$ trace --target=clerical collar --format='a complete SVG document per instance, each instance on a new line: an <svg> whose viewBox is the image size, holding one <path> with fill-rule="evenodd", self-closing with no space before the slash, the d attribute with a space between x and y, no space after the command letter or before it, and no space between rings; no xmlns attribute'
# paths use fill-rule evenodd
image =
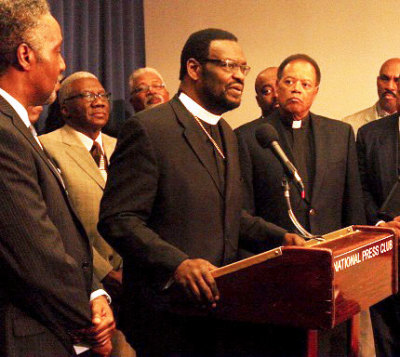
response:
<svg viewBox="0 0 400 357"><path fill-rule="evenodd" d="M26 109L18 100L13 97L7 92L1 88L0 89L0 95L6 100L19 116L22 120L25 125L29 128L31 124L29 120L29 117Z"/></svg>
<svg viewBox="0 0 400 357"><path fill-rule="evenodd" d="M211 113L202 107L192 99L188 96L185 93L181 92L178 97L179 99L188 111L194 116L211 125L216 125L221 118L221 116Z"/></svg>
<svg viewBox="0 0 400 357"><path fill-rule="evenodd" d="M292 120L294 119L288 116L282 116L281 119L284 125L290 128L295 129L307 128L309 121L309 113L304 119L300 120Z"/></svg>

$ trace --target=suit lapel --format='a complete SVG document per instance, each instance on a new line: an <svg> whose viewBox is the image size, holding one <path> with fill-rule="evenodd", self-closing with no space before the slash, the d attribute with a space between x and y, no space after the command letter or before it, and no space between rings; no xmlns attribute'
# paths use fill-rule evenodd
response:
<svg viewBox="0 0 400 357"><path fill-rule="evenodd" d="M14 110L4 98L0 96L0 110L6 115L10 118L14 126L26 139L32 146L42 159L54 175L61 186L65 189L65 186L62 178L56 167L53 164L38 143L17 113Z"/></svg>
<svg viewBox="0 0 400 357"><path fill-rule="evenodd" d="M327 144L326 132L323 127L323 122L320 121L316 115L310 113L311 124L312 126L313 137L315 148L315 175L313 184L313 188L311 194L311 201L312 205L317 198L320 190L321 190L323 181L327 170L327 160L330 156L329 152L332 148Z"/></svg>
<svg viewBox="0 0 400 357"><path fill-rule="evenodd" d="M286 130L286 128L284 128L284 124L282 122L279 111L276 110L269 116L267 122L269 122L274 126L278 133L279 137L279 143L283 150L286 154L290 161L296 166L291 148L287 140L285 135L283 135L284 130Z"/></svg>
<svg viewBox="0 0 400 357"><path fill-rule="evenodd" d="M214 183L217 187L221 195L224 196L224 192L219 182L218 171L217 173L214 157L210 156L206 149L209 144L207 137L205 134L196 122L192 115L187 110L176 96L170 102L178 120L184 128L183 134L188 144L211 177Z"/></svg>
<svg viewBox="0 0 400 357"><path fill-rule="evenodd" d="M80 140L76 135L72 129L67 126L60 129L63 144L65 145L65 152L71 159L75 161L78 166L87 174L104 190L105 185L105 181L100 172L100 171L92 157Z"/></svg>
<svg viewBox="0 0 400 357"><path fill-rule="evenodd" d="M380 158L376 161L379 162L379 173L380 177L385 178L385 182L393 182L397 181L398 164L399 138L398 114L395 114L390 120L389 125L384 128L384 135L379 135L377 146L382 149L378 151ZM387 188L388 192L392 188Z"/></svg>

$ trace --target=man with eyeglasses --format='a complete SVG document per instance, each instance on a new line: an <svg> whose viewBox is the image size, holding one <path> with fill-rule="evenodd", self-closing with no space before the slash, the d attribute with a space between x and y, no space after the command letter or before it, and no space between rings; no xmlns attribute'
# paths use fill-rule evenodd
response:
<svg viewBox="0 0 400 357"><path fill-rule="evenodd" d="M160 73L156 69L148 67L143 68L139 68L132 73L129 78L129 84L131 97L130 98L130 102L136 114L141 111L169 101L169 93L166 88L165 84Z"/></svg>
<svg viewBox="0 0 400 357"><path fill-rule="evenodd" d="M277 130L280 145L289 159L297 169L305 187L305 199L295 184L290 183L291 204L296 217L305 229L316 235L325 234L353 224L365 224L365 216L362 201L362 193L357 163L354 135L350 125L309 112L318 92L321 76L318 64L309 56L302 54L295 54L285 59L278 68L277 78L277 90L279 109L268 116L243 125L236 130L239 142L240 161L245 188L245 202L249 211L291 231L295 228L289 217L282 188L282 182L285 172L280 162L271 150L262 148L254 137L258 128L266 123L270 124ZM341 340L345 334L339 329L329 333L322 333L320 347L322 356L332 356L345 355L345 343ZM279 329L276 329L276 345L283 349L283 355L297 355L303 346L293 343L289 345L279 338ZM373 348L372 332L368 313L365 323L369 333L369 347ZM288 329L281 333L285 338L291 335ZM301 332L294 330L292 334L298 337ZM332 345L327 339L338 340ZM368 354L364 347L362 352Z"/></svg>
<svg viewBox="0 0 400 357"><path fill-rule="evenodd" d="M101 204L99 229L105 238L124 257L124 283L123 330L140 355L153 356L211 356L221 354L232 356L241 353L240 344L247 340L232 333L235 323L224 323L212 318L212 310L224 301L210 271L239 259L239 250L243 241L255 239L263 241L267 247L293 243L304 244L302 239L260 219L249 216L242 210L240 172L236 139L229 125L221 118L222 114L240 106L245 77L250 69L234 34L218 29L207 29L192 33L181 52L180 92L169 102L139 113L129 120L121 130L116 150L112 158L109 177ZM196 311L197 317L186 314L175 314L174 306L183 307L189 303ZM182 292L179 298L174 298L172 291Z"/></svg>
<svg viewBox="0 0 400 357"><path fill-rule="evenodd" d="M377 82L378 102L371 107L358 112L344 118L343 121L350 124L356 135L359 128L367 123L395 113L397 112L396 102L396 94L398 82L400 74L400 58L391 58L383 63L377 78Z"/></svg>
<svg viewBox="0 0 400 357"><path fill-rule="evenodd" d="M116 313L121 298L122 290L122 258L100 235L97 230L97 226L100 202L107 177L108 162L116 144L116 139L101 132L102 128L106 125L109 119L110 101L111 94L107 93L95 75L88 72L75 72L63 81L58 94L64 126L39 138L46 150L52 157L61 171L67 187L70 198L78 214L89 237L93 250L93 264L94 274L103 285L105 289L112 297L112 304ZM134 352L124 338L123 334L117 330L114 334L112 339L113 349L112 356L133 356Z"/></svg>

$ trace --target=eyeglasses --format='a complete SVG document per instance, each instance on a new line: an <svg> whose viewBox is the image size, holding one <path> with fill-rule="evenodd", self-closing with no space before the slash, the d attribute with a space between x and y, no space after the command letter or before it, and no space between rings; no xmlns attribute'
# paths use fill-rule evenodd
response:
<svg viewBox="0 0 400 357"><path fill-rule="evenodd" d="M98 94L90 92L85 92L70 97L65 99L64 102L68 100L76 99L77 98L81 98L85 100L87 102L92 102L96 100L97 98L103 100L109 101L111 97L111 93L98 93Z"/></svg>
<svg viewBox="0 0 400 357"><path fill-rule="evenodd" d="M139 93L143 93L147 92L151 89L156 90L160 90L166 87L164 83L159 83L161 84L142 85L138 86L138 87L133 89L132 92L133 93L137 94Z"/></svg>
<svg viewBox="0 0 400 357"><path fill-rule="evenodd" d="M223 68L228 72L233 73L240 69L240 70L244 76L247 76L251 68L250 66L242 64L240 64L232 60L228 59L220 60L222 59L205 59L199 62L207 62L214 63Z"/></svg>

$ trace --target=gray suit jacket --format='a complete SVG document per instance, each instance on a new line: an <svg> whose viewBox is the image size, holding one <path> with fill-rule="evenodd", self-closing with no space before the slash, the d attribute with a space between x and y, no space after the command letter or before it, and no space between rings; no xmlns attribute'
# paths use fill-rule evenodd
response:
<svg viewBox="0 0 400 357"><path fill-rule="evenodd" d="M59 174L18 115L4 99L0 97L0 279L0 356L61 356L73 354L71 337L67 331L91 326L89 296L92 285L92 257L89 242L83 228L73 210L61 182Z"/></svg>
<svg viewBox="0 0 400 357"><path fill-rule="evenodd" d="M95 274L100 281L113 269L117 270L121 267L122 259L100 235L97 229L100 202L105 185L105 181L92 157L79 138L75 130L66 125L61 128L50 133L40 136L40 141L55 161L62 172L72 202L93 245L94 269ZM116 139L102 133L103 145L107 159L109 160L115 148L116 143Z"/></svg>

